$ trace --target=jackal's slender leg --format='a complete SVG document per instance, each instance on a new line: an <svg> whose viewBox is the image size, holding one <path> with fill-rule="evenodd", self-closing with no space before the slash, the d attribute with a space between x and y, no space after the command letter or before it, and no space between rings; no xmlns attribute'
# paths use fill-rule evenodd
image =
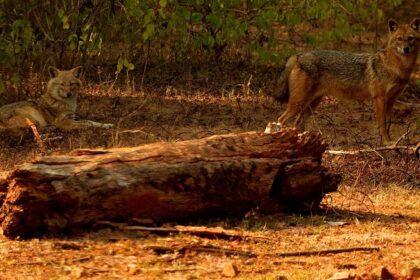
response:
<svg viewBox="0 0 420 280"><path fill-rule="evenodd" d="M385 119L386 125L386 133L388 138L390 139L390 129L392 121L393 113L393 107L396 100L396 97L392 97L394 98L390 98L386 103L386 121Z"/></svg>
<svg viewBox="0 0 420 280"><path fill-rule="evenodd" d="M312 100L308 106L306 106L306 109L300 112L295 122L295 126L299 125L299 122L302 130L304 130L307 119L312 115L316 108L320 103L322 99L322 96L319 96Z"/></svg>
<svg viewBox="0 0 420 280"><path fill-rule="evenodd" d="M63 117L58 120L55 124L58 127L65 129L76 129L92 127L107 128L112 128L114 124L101 123L89 120L75 120Z"/></svg>
<svg viewBox="0 0 420 280"><path fill-rule="evenodd" d="M278 122L284 124L291 118L297 117L294 123L294 126L298 125L306 108L309 104L311 97L313 85L313 82L306 72L299 68L296 68L291 71L288 82L289 88L289 100L285 112L279 117Z"/></svg>
<svg viewBox="0 0 420 280"><path fill-rule="evenodd" d="M78 121L73 121L71 125L75 128L92 127L106 128L110 128L113 127L113 124L101 123L89 120L80 120Z"/></svg>
<svg viewBox="0 0 420 280"><path fill-rule="evenodd" d="M287 106L285 110L278 119L278 121L277 122L285 125L289 118L293 117L296 114L294 109L293 109L291 105L287 104Z"/></svg>
<svg viewBox="0 0 420 280"><path fill-rule="evenodd" d="M382 97L376 97L375 100L376 118L378 127L381 137L381 143L382 143L384 139L386 143L390 141L390 137L389 136L386 132L386 103L384 98Z"/></svg>

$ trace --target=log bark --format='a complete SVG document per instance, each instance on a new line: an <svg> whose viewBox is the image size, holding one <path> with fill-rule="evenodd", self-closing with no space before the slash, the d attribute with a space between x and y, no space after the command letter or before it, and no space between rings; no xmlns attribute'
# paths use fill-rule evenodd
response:
<svg viewBox="0 0 420 280"><path fill-rule="evenodd" d="M118 148L106 150L77 150L68 155L46 156L21 166L0 181L0 222L4 235L14 238L19 236L23 238L44 232L54 232L77 227L89 226L100 220L117 221L126 221L131 218L149 218L157 222L187 220L192 218L224 215L242 215L256 206L266 212L281 211L292 211L318 207L324 194L335 190L342 177L330 173L320 164L326 145L319 136L308 132L300 133L294 129L284 129L279 132L270 134L255 132L221 135L188 141L150 144L131 148Z"/></svg>

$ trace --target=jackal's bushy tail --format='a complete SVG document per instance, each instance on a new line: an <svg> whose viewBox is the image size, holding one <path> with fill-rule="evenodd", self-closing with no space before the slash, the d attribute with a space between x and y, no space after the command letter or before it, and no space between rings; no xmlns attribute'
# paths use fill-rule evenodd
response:
<svg viewBox="0 0 420 280"><path fill-rule="evenodd" d="M297 56L293 56L288 59L288 60L285 66L285 68L281 74L278 81L276 82L277 86L273 94L273 98L281 102L287 102L289 97L289 93L288 80L290 73L293 67L297 62Z"/></svg>

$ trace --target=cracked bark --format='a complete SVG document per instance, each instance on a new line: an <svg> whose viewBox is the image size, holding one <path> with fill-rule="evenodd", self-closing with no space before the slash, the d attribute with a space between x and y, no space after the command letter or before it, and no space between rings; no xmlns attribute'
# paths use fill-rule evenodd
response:
<svg viewBox="0 0 420 280"><path fill-rule="evenodd" d="M265 212L288 211L299 211L311 208L317 208L325 193L335 191L340 180L339 175L329 173L321 164L321 159L327 145L314 133L299 133L294 129L284 129L277 133L267 134L255 132L221 135L200 139L169 143L156 143L135 147L104 150L78 150L68 155L43 157L21 166L0 181L0 222L5 236L12 237L30 237L39 233L60 231L72 228L89 226L100 220L125 221L131 218L151 218L156 222L177 221L203 217L234 215L242 215L254 207L258 207Z"/></svg>

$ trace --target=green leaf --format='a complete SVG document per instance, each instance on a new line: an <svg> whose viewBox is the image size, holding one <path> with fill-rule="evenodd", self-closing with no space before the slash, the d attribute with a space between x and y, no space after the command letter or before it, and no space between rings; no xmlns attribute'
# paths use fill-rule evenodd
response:
<svg viewBox="0 0 420 280"><path fill-rule="evenodd" d="M3 80L0 80L0 94L5 92L6 89L5 84Z"/></svg>
<svg viewBox="0 0 420 280"><path fill-rule="evenodd" d="M317 41L316 37L312 35L307 35L305 38L306 43L310 44L311 45L316 45Z"/></svg>
<svg viewBox="0 0 420 280"><path fill-rule="evenodd" d="M11 78L10 81L15 85L19 83L20 79L19 75L16 73L14 73Z"/></svg>
<svg viewBox="0 0 420 280"><path fill-rule="evenodd" d="M63 9L59 9L58 12L58 16L61 20L64 14L64 10Z"/></svg>
<svg viewBox="0 0 420 280"><path fill-rule="evenodd" d="M211 48L213 47L215 43L215 39L211 36L208 34L206 35L205 35L202 41L203 44Z"/></svg>
<svg viewBox="0 0 420 280"><path fill-rule="evenodd" d="M384 13L382 9L378 9L377 12L378 19L383 19L384 15Z"/></svg>
<svg viewBox="0 0 420 280"><path fill-rule="evenodd" d="M130 71L134 69L135 68L134 64L130 63L127 62L125 66L126 66L127 70Z"/></svg>
<svg viewBox="0 0 420 280"><path fill-rule="evenodd" d="M396 7L401 5L402 4L402 0L392 0L394 6Z"/></svg>
<svg viewBox="0 0 420 280"><path fill-rule="evenodd" d="M365 8L360 8L359 13L361 19L364 20L368 18L369 14L368 10L364 9Z"/></svg>
<svg viewBox="0 0 420 280"><path fill-rule="evenodd" d="M194 24L201 22L203 15L201 13L193 12L191 15L191 23Z"/></svg>
<svg viewBox="0 0 420 280"><path fill-rule="evenodd" d="M119 73L125 68L129 71L133 70L135 68L134 64L129 62L127 58L123 58L121 56L118 60L117 67L117 73Z"/></svg>
<svg viewBox="0 0 420 280"><path fill-rule="evenodd" d="M119 58L117 64L117 73L120 73L124 66L124 60L123 58Z"/></svg>
<svg viewBox="0 0 420 280"><path fill-rule="evenodd" d="M296 13L293 13L291 17L290 18L290 24L294 25L298 25L301 21L301 17L300 14Z"/></svg>
<svg viewBox="0 0 420 280"><path fill-rule="evenodd" d="M150 14L146 14L144 18L144 23L145 27L148 23L150 23L152 19L152 15Z"/></svg>
<svg viewBox="0 0 420 280"><path fill-rule="evenodd" d="M65 30L70 28L70 26L68 22L68 18L67 16L63 16L62 20L63 28L64 30L65 28Z"/></svg>
<svg viewBox="0 0 420 280"><path fill-rule="evenodd" d="M206 16L206 21L211 25L213 29L217 29L222 26L222 21L223 21L222 17L217 15L213 13L214 14L208 14L210 15Z"/></svg>
<svg viewBox="0 0 420 280"><path fill-rule="evenodd" d="M167 5L167 0L160 0L159 3L160 6L162 7L166 7Z"/></svg>
<svg viewBox="0 0 420 280"><path fill-rule="evenodd" d="M142 37L144 41L148 40L149 38L153 36L155 29L155 25L153 23L149 23L146 27L145 31L143 33Z"/></svg>

